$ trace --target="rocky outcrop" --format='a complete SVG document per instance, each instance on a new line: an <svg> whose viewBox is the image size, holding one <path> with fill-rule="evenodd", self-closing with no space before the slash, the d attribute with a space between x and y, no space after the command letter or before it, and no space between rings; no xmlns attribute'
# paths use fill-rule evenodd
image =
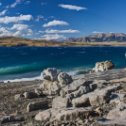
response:
<svg viewBox="0 0 126 126"><path fill-rule="evenodd" d="M39 89L41 89L43 93L43 94L48 95L59 95L60 91L64 86L68 85L73 81L71 76L66 73L62 72L58 72L61 71L54 68L50 68L43 71L43 79L44 77L42 84L41 84Z"/></svg>
<svg viewBox="0 0 126 126"><path fill-rule="evenodd" d="M34 116L35 122L36 123L37 123L41 126L66 126L73 125L71 126L88 125L93 125L95 126L94 123L97 123L99 126L103 124L103 122L109 124L109 125L114 124L125 124L126 116L125 118L126 102L126 92L125 94L126 88L124 79L119 79L123 81L116 80L118 79L112 81L112 80L114 78L110 76L111 74L113 76L112 71L108 71L104 72L105 71L98 73L90 73L88 74L89 78L87 78L87 75L79 75L75 77L72 77L66 73L62 72L57 72L56 76L57 77L52 79L49 73L47 78L45 77L38 86L39 87L31 90L33 91L26 91L23 93L15 95L15 102L27 101L25 112L28 114L32 114L32 120ZM103 75L105 76L109 76L109 78L113 78L107 80L103 80ZM97 79L102 77L102 80ZM56 70L54 71L58 71L60 70ZM102 120L101 122L98 120ZM120 76L117 77L120 78ZM36 125L38 124L33 124Z"/></svg>
<svg viewBox="0 0 126 126"><path fill-rule="evenodd" d="M100 108L100 107L110 103L111 104L112 104L114 93L115 93L122 88L120 84L113 85L109 85L109 84L107 81L103 80L98 80L90 81L86 80L83 78L78 79L70 81L66 81L69 79L64 79L68 77L71 80L72 78L68 75L63 73L59 73L57 77L57 81L50 81L44 80L42 84L43 84L44 87L41 87L41 89L46 89L46 91L50 91L50 90L55 82L59 87L55 92L55 96L52 101L52 108L48 110L41 112L40 112L35 116L35 120L40 121L44 126L44 124L53 125L52 123L56 124L54 125L68 124L66 123L71 122L76 126L78 122L80 121L83 125L85 123L84 121L87 117L83 115L85 115L85 111L86 107L90 107L90 111L88 114L91 116L90 114L93 113L94 115L101 114L101 113L100 109L98 109L92 110L91 108ZM81 117L83 117L83 120L81 120ZM51 93L49 94L51 95L53 94ZM49 93L47 93L48 96ZM58 91L59 93L56 92ZM79 121L78 120L79 117Z"/></svg>
<svg viewBox="0 0 126 126"><path fill-rule="evenodd" d="M115 65L111 62L113 61L105 61L101 62L98 62L96 63L94 68L93 69L94 72L102 72L107 71L113 69Z"/></svg>

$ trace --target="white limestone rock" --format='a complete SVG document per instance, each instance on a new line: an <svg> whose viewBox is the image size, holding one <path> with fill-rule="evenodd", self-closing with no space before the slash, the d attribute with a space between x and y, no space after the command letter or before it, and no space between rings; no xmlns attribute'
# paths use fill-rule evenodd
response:
<svg viewBox="0 0 126 126"><path fill-rule="evenodd" d="M94 68L93 69L94 72L102 72L107 71L114 68L116 66L111 62L113 61L105 61L101 62L98 62L96 63Z"/></svg>

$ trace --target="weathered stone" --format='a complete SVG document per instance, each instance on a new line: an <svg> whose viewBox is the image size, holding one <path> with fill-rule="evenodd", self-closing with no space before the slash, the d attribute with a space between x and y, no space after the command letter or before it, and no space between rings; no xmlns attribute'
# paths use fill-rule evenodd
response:
<svg viewBox="0 0 126 126"><path fill-rule="evenodd" d="M23 96L24 94L24 98L28 99L37 98L39 96L34 92L24 92Z"/></svg>
<svg viewBox="0 0 126 126"><path fill-rule="evenodd" d="M76 98L82 96L82 95L90 92L94 90L96 86L94 85L96 84L90 84L82 86L81 86L75 91L74 91L71 93L66 96L69 96L71 99Z"/></svg>
<svg viewBox="0 0 126 126"><path fill-rule="evenodd" d="M92 110L91 108L64 108L60 109L52 109L46 110L42 112L40 112L35 116L35 120L38 121L42 121L40 122L44 125L43 121L44 122L47 124L47 121L50 126L50 122L53 123L54 121L54 125L57 124L61 124L71 122L75 122L79 120L81 121L82 119L82 121L86 118L88 117L86 116L92 116L93 111ZM45 119L44 117L45 114Z"/></svg>
<svg viewBox="0 0 126 126"><path fill-rule="evenodd" d="M121 126L125 126L126 124L126 104L120 101L120 105L119 103L116 107L109 111L108 115L107 115L106 119L102 120L98 120L98 124L99 124L102 125L100 124L104 125L108 124L108 126L116 126L114 125Z"/></svg>
<svg viewBox="0 0 126 126"><path fill-rule="evenodd" d="M105 61L101 62L98 62L96 63L94 69L93 67L93 71L98 72L103 72L114 68L115 65L111 62L113 61Z"/></svg>
<svg viewBox="0 0 126 126"><path fill-rule="evenodd" d="M106 103L107 101L106 102L107 93L105 92L99 92L97 93L93 93L90 95L89 96L89 100L91 105L94 106L98 106Z"/></svg>
<svg viewBox="0 0 126 126"><path fill-rule="evenodd" d="M107 119L114 120L126 120L126 107L122 109L118 107L114 109L109 112L107 116Z"/></svg>
<svg viewBox="0 0 126 126"><path fill-rule="evenodd" d="M70 93L77 90L80 86L87 85L91 83L92 82L85 81L85 79L78 79L80 80L76 80L72 82L72 83L68 85L61 89L63 90L65 91L63 92L67 93L65 94Z"/></svg>
<svg viewBox="0 0 126 126"><path fill-rule="evenodd" d="M110 97L111 93L119 89L120 89L120 85L115 85L117 86L111 86L101 89L95 90L93 93L89 94L90 105L91 104L93 106L98 106L110 101L111 98Z"/></svg>
<svg viewBox="0 0 126 126"><path fill-rule="evenodd" d="M104 86L105 88L108 82L105 80L95 80L94 79L93 84L98 85L96 87L100 89L104 88Z"/></svg>
<svg viewBox="0 0 126 126"><path fill-rule="evenodd" d="M36 122L37 121L41 121L46 122L50 120L51 115L49 111L42 111L44 112L39 112L35 117Z"/></svg>
<svg viewBox="0 0 126 126"><path fill-rule="evenodd" d="M69 99L67 98L63 98L59 96L59 97L54 98L52 104L52 108L67 108L69 105Z"/></svg>
<svg viewBox="0 0 126 126"><path fill-rule="evenodd" d="M114 91L118 90L120 87L120 85L115 85L117 86L112 86L101 89L100 90L98 89L93 92L81 95L83 96L76 98L75 97L72 101L72 105L75 107L82 106L80 107L85 106L91 106L89 105L94 106L98 106L103 104L109 101L110 99L111 92Z"/></svg>
<svg viewBox="0 0 126 126"><path fill-rule="evenodd" d="M51 82L53 81L44 80L40 86L41 91L42 89L43 94L48 95L54 95L59 94L60 87L59 86L57 81Z"/></svg>
<svg viewBox="0 0 126 126"><path fill-rule="evenodd" d="M72 102L73 107L85 107L90 106L89 97L88 97L84 95L78 98L73 99Z"/></svg>
<svg viewBox="0 0 126 126"><path fill-rule="evenodd" d="M61 87L65 86L69 84L73 81L71 76L69 74L62 72L60 74L59 72L58 79L59 83Z"/></svg>
<svg viewBox="0 0 126 126"><path fill-rule="evenodd" d="M16 94L14 97L15 101L20 100L24 97L23 94Z"/></svg>
<svg viewBox="0 0 126 126"><path fill-rule="evenodd" d="M42 74L43 78L43 79L51 81L56 81L57 79L57 78L59 71L55 68L47 68L49 69L45 69Z"/></svg>
<svg viewBox="0 0 126 126"><path fill-rule="evenodd" d="M44 100L46 101L40 102L32 102L27 105L27 112L35 111L36 110L47 109L48 107L48 101Z"/></svg>

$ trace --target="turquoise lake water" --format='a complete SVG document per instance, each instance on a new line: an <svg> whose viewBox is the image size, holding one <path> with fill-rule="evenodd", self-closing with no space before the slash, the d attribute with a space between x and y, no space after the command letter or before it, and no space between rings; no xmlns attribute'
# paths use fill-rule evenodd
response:
<svg viewBox="0 0 126 126"><path fill-rule="evenodd" d="M126 51L126 47L0 47L0 80L12 79L19 78L28 77L32 77L40 75L41 71L46 68L50 67L54 67L70 72L72 72L91 69L95 64L96 62L101 61L108 60L112 60L114 64L115 62L116 68L121 68L126 67L126 59L125 55Z"/></svg>

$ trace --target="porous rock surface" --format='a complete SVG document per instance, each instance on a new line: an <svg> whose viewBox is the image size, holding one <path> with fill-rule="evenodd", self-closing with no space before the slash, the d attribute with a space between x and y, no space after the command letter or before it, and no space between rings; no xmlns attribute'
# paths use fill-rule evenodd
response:
<svg viewBox="0 0 126 126"><path fill-rule="evenodd" d="M77 125L79 125L79 123L81 124L85 124L83 123L87 121L85 119L89 117L87 116L93 116L93 112L91 108L64 108L62 109L52 109L46 110L42 112L40 112L35 116L35 120L37 121L41 121L42 123L42 125L51 125L49 126L56 125L64 125L62 124L66 125L71 123L72 125L72 122Z"/></svg>

